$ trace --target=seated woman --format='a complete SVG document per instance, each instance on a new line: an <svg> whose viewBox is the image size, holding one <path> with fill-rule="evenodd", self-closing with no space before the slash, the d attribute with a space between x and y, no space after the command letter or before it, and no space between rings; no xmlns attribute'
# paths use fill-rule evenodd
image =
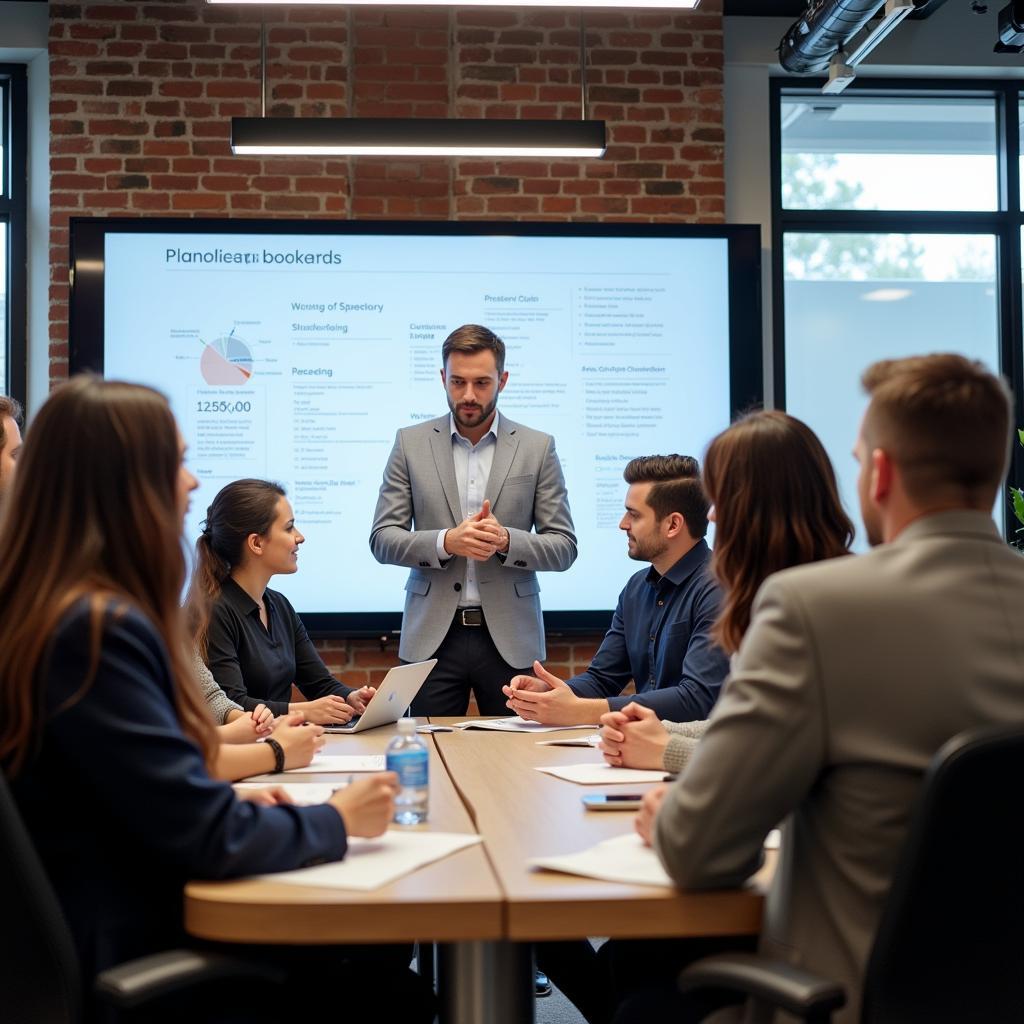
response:
<svg viewBox="0 0 1024 1024"><path fill-rule="evenodd" d="M263 704L258 704L251 712L247 712L227 695L216 681L198 651L193 649L191 664L203 696L218 728L221 741L235 743L249 742L269 735L273 728L275 717L272 711ZM223 731L233 723L237 723L233 729Z"/></svg>
<svg viewBox="0 0 1024 1024"><path fill-rule="evenodd" d="M711 567L723 589L723 604L712 635L730 656L737 650L748 627L756 593L767 576L781 569L848 553L855 529L840 504L833 468L819 439L804 423L780 411L760 411L746 415L712 440L703 459L703 486L713 509L708 518L716 523ZM702 1020L719 1006L720 998L714 995L696 1008L682 1002L674 984L681 969L694 959L719 952L754 949L749 936L725 936L717 939L609 940L586 966L592 976L608 979L600 990L604 1016L591 1015L592 1024L614 1017L616 1024L648 1019ZM678 772L684 769L707 727L707 722L663 723L648 709L632 703L620 711L603 714L600 747L610 765Z"/></svg>
<svg viewBox="0 0 1024 1024"><path fill-rule="evenodd" d="M166 399L149 389L80 375L55 390L36 416L0 526L0 763L67 919L82 967L83 997L89 1004L94 973L127 959L183 944L182 889L188 878L230 878L290 869L344 857L349 836L379 836L391 820L396 779L388 772L353 783L322 805L301 807L245 801L208 773L216 748L214 726L189 665L179 598L184 580L181 527L195 479L183 465L183 446ZM309 1010L328 971L344 978L345 966L406 990L402 1010L425 1022L432 1016L431 1000L408 973L410 947L287 949L257 947L251 952L282 964L291 976L312 976ZM245 1007L248 1018L276 1022L295 1009L293 988L280 995L264 990Z"/></svg>
<svg viewBox="0 0 1024 1024"><path fill-rule="evenodd" d="M245 711L224 693L197 652L193 650L191 665L203 697L217 724L216 737L220 745L210 772L214 777L228 781L235 781L254 775L275 771L277 751L274 746L257 742L274 734L275 743L283 750L285 769L305 767L324 743L323 728L305 723L301 713L276 718L264 704L257 705L251 713Z"/></svg>
<svg viewBox="0 0 1024 1024"><path fill-rule="evenodd" d="M205 526L196 544L196 565L186 600L196 644L218 684L230 698L248 712L264 703L276 716L302 711L307 721L320 724L342 724L363 710L375 691L371 688L351 689L334 678L324 664L288 599L267 586L274 575L296 573L299 547L305 539L296 527L292 510L281 486L263 480L241 479L222 488L208 508ZM293 683L308 700L296 702L290 700Z"/></svg>
<svg viewBox="0 0 1024 1024"><path fill-rule="evenodd" d="M723 607L714 631L716 641L730 656L737 650L750 622L752 605L758 590L769 574L797 565L848 554L855 530L840 502L833 467L819 439L805 423L779 410L750 412L712 440L704 457L703 484L713 510L708 518L716 524L711 567L723 589ZM681 772L707 727L705 722L661 723L650 710L631 703L620 711L602 715L601 751L610 765Z"/></svg>

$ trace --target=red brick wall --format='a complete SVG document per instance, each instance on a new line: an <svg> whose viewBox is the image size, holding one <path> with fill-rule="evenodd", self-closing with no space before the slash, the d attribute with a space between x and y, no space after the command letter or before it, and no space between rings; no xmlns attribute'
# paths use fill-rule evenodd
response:
<svg viewBox="0 0 1024 1024"><path fill-rule="evenodd" d="M77 215L182 215L435 219L487 218L722 221L724 217L721 0L704 0L697 13L637 11L586 13L590 116L607 120L609 148L604 161L234 158L228 146L230 117L259 114L259 8L209 7L201 0L85 2L50 3L51 140L50 373L55 382L68 374L68 218ZM283 116L392 116L579 117L579 13L553 10L444 8L418 9L300 7L268 10L268 112ZM325 645L333 666L354 683L371 678L392 662L371 644ZM566 670L587 660L595 638L582 644L552 646L551 662Z"/></svg>
<svg viewBox="0 0 1024 1024"><path fill-rule="evenodd" d="M384 651L377 640L326 640L317 644L325 661L335 675L350 686L375 685L382 680L388 669L398 663L396 645L391 642ZM554 639L548 641L546 666L557 675L567 677L586 668L601 639L597 637L576 637L571 640Z"/></svg>

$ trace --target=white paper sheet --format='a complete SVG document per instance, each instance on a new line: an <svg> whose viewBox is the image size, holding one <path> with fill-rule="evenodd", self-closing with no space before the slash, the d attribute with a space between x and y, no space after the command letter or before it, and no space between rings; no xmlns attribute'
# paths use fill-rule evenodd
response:
<svg viewBox="0 0 1024 1024"><path fill-rule="evenodd" d="M547 870L616 882L647 885L666 886L673 884L651 847L646 846L635 831L603 841L578 853L531 859L528 863L533 868ZM780 832L776 829L770 832L764 843L765 850L778 848Z"/></svg>
<svg viewBox="0 0 1024 1024"><path fill-rule="evenodd" d="M471 720L453 724L455 729L477 729L497 731L529 733L543 733L567 730L586 729L592 730L598 728L598 724L564 726L558 725L544 725L515 716L511 717L488 720Z"/></svg>
<svg viewBox="0 0 1024 1024"><path fill-rule="evenodd" d="M615 767L603 762L589 762L580 764L537 767L536 770L580 785L597 785L659 782L664 780L666 773L662 771L646 770Z"/></svg>
<svg viewBox="0 0 1024 1024"><path fill-rule="evenodd" d="M392 830L375 839L350 838L344 861L270 875L260 876L262 880L311 887L322 887L366 891L377 889L428 864L482 841L479 835L435 832L420 832Z"/></svg>
<svg viewBox="0 0 1024 1024"><path fill-rule="evenodd" d="M600 733L594 733L587 736L579 737L570 737L548 740L536 741L536 745L541 745L577 747L596 747L600 741Z"/></svg>
<svg viewBox="0 0 1024 1024"><path fill-rule="evenodd" d="M325 803L337 789L344 788L345 783L337 784L311 783L285 783L273 782L247 782L235 783L233 787L236 791L253 790L260 790L272 787L283 789L296 805L308 805Z"/></svg>
<svg viewBox="0 0 1024 1024"><path fill-rule="evenodd" d="M385 770L385 755L328 755L317 753L309 765L301 768L286 769L286 774L310 773L355 772L380 772Z"/></svg>
<svg viewBox="0 0 1024 1024"><path fill-rule="evenodd" d="M605 840L588 849L572 854L535 858L528 862L532 867L595 878L608 881L669 887L672 883L652 848L645 846L635 831L630 833Z"/></svg>

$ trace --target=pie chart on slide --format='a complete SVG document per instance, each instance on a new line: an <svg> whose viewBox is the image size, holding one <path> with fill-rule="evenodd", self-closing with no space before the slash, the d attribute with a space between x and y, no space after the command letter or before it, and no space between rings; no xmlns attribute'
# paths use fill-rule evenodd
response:
<svg viewBox="0 0 1024 1024"><path fill-rule="evenodd" d="M252 353L243 340L233 336L225 336L205 344L199 367L207 385L220 386L242 385L247 383L252 375Z"/></svg>

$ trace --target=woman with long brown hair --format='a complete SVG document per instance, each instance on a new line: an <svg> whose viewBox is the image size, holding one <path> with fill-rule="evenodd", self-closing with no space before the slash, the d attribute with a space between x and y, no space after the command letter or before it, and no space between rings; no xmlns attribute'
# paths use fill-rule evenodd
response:
<svg viewBox="0 0 1024 1024"><path fill-rule="evenodd" d="M348 835L380 836L392 815L395 780L389 773L353 784L319 807L263 806L238 799L229 785L212 780L207 769L215 753L214 725L190 670L179 602L185 571L180 529L195 480L183 464L184 448L166 399L148 388L83 376L59 386L39 411L25 444L0 525L0 763L71 928L87 985L96 972L129 958L183 943L181 891L188 878L224 878L289 869L344 857ZM333 950L335 966L347 958L386 973L388 983L407 984L402 964L359 949ZM263 992L250 1008L256 1019L279 1019Z"/></svg>
<svg viewBox="0 0 1024 1024"><path fill-rule="evenodd" d="M716 641L730 655L736 652L748 627L755 595L768 575L790 567L847 554L854 536L854 526L842 508L833 467L819 439L805 423L781 411L749 412L712 440L704 457L703 485L713 509L709 518L716 523L711 568L724 590L722 609L714 631ZM646 709L634 704L602 717L602 751L609 764L679 772L685 765L705 729L705 722L664 723Z"/></svg>
<svg viewBox="0 0 1024 1024"><path fill-rule="evenodd" d="M326 667L287 597L267 585L275 575L296 573L299 550L304 541L284 491L278 484L258 479L240 479L223 487L210 504L203 530L196 544L196 561L186 601L195 645L224 693L247 712L263 704L276 715L302 713L308 721L324 725L345 723L356 713L362 713L375 691L368 687L353 689L336 680ZM292 702L290 692L294 684L307 700Z"/></svg>

